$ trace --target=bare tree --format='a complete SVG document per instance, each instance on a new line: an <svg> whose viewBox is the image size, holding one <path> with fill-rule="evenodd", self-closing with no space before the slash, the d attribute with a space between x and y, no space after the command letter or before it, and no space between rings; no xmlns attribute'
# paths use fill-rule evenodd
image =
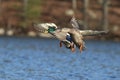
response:
<svg viewBox="0 0 120 80"><path fill-rule="evenodd" d="M72 5L74 12L76 11L77 7L77 0L72 0Z"/></svg>
<svg viewBox="0 0 120 80"><path fill-rule="evenodd" d="M87 15L88 9L89 4L88 6L89 3L89 0L84 0L84 29L87 29L88 28L87 17L88 13Z"/></svg>
<svg viewBox="0 0 120 80"><path fill-rule="evenodd" d="M26 26L27 18L27 10L28 4L28 0L24 0L24 14L25 20L25 24Z"/></svg>
<svg viewBox="0 0 120 80"><path fill-rule="evenodd" d="M102 22L103 28L104 30L108 30L108 0L103 0L103 5L102 3L103 7L103 13Z"/></svg>
<svg viewBox="0 0 120 80"><path fill-rule="evenodd" d="M27 9L28 4L28 0L24 0L24 11L28 10Z"/></svg>
<svg viewBox="0 0 120 80"><path fill-rule="evenodd" d="M1 12L2 8L1 10L2 0L0 0L0 14L1 16Z"/></svg>

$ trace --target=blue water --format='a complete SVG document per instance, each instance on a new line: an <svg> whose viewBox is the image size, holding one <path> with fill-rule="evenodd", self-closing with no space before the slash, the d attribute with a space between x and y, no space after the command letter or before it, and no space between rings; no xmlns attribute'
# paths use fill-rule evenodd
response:
<svg viewBox="0 0 120 80"><path fill-rule="evenodd" d="M63 48L59 48L59 41L54 39L46 39L34 38L14 37L0 37L0 80L120 80L120 44L119 42L105 41L99 41L95 40L87 41L86 42L87 49L81 54L77 49L75 53L71 53L71 51L62 47Z"/></svg>

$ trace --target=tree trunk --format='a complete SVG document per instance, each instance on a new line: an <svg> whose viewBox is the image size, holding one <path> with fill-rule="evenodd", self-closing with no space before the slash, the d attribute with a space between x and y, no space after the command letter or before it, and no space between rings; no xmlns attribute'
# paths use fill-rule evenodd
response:
<svg viewBox="0 0 120 80"><path fill-rule="evenodd" d="M72 6L75 14L77 7L77 0L72 0Z"/></svg>
<svg viewBox="0 0 120 80"><path fill-rule="evenodd" d="M28 4L28 0L24 0L24 19L25 23L24 21L25 25L23 26L27 26L27 10Z"/></svg>
<svg viewBox="0 0 120 80"><path fill-rule="evenodd" d="M88 13L87 15L88 8L89 0L84 0L84 29L88 29L88 26L87 17Z"/></svg>
<svg viewBox="0 0 120 80"><path fill-rule="evenodd" d="M1 9L2 0L0 0L0 14L1 16L2 7Z"/></svg>
<svg viewBox="0 0 120 80"><path fill-rule="evenodd" d="M103 13L102 24L100 25L103 25L103 29L106 30L108 30L108 0L103 0Z"/></svg>

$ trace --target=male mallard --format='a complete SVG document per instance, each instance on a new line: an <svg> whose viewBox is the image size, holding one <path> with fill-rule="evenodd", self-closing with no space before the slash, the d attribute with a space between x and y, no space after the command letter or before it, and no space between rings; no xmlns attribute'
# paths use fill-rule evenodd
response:
<svg viewBox="0 0 120 80"><path fill-rule="evenodd" d="M83 36L93 36L102 34L106 34L108 32L104 31L100 31L86 30L81 30L77 29L81 26L78 25L78 23L74 17L71 19L71 23L73 27L74 28L59 28L53 23L46 23L34 24L33 26L38 30L41 32L46 32L46 31L52 35L59 40L60 40L60 47L62 47L62 43L67 47L65 48L71 49L72 53L73 51L74 53L75 49L74 45L80 49L80 53L81 52L85 49L84 41L83 40ZM72 40L73 41L70 41L66 39L67 34L69 34Z"/></svg>

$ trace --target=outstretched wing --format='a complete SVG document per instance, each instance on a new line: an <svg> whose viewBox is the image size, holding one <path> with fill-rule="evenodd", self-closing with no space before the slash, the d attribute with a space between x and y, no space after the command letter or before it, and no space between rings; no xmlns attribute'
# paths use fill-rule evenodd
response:
<svg viewBox="0 0 120 80"><path fill-rule="evenodd" d="M43 33L44 31L48 30L49 27L56 27L57 28L56 24L52 23L44 23L36 24L34 23L32 24L35 29Z"/></svg>
<svg viewBox="0 0 120 80"><path fill-rule="evenodd" d="M70 22L73 28L78 29L79 29L79 25L77 21L74 16L73 16Z"/></svg>
<svg viewBox="0 0 120 80"><path fill-rule="evenodd" d="M73 17L70 22L73 28L83 30L84 29L84 25L82 21L80 20L76 20L74 16Z"/></svg>
<svg viewBox="0 0 120 80"><path fill-rule="evenodd" d="M99 31L87 30L80 30L80 33L84 36L93 36L100 35L104 35L108 33L108 31Z"/></svg>
<svg viewBox="0 0 120 80"><path fill-rule="evenodd" d="M32 23L32 25L38 32L39 30L39 35L42 37L46 37L53 38L54 36L48 33L48 28L51 27L56 27L57 28L56 24L52 23L40 23L38 24ZM47 34L46 35L46 33L47 33Z"/></svg>

